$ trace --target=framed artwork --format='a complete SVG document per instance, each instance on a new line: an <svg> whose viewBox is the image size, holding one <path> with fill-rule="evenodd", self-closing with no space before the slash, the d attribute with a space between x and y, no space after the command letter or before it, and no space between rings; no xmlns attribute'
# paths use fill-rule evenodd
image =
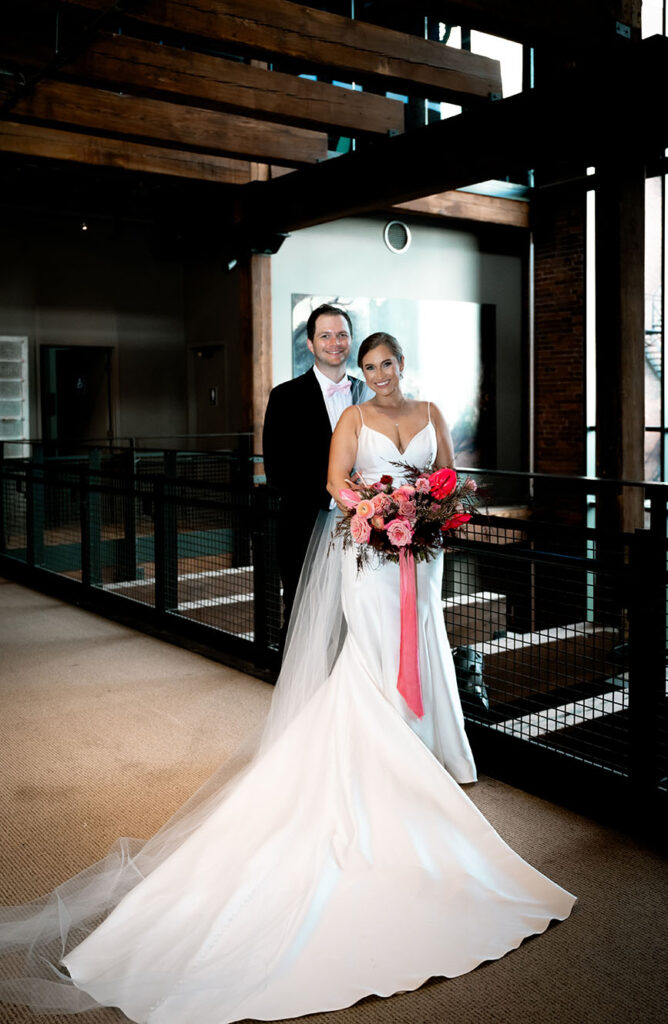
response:
<svg viewBox="0 0 668 1024"><path fill-rule="evenodd" d="M314 361L306 343L306 323L310 312L325 301L345 309L353 321L353 334L349 371L352 375L363 376L356 364L360 344L371 332L384 331L397 338L405 357L403 388L406 397L433 400L442 411L451 429L458 463L466 467L483 466L493 468L496 463L496 426L495 377L496 349L495 306L450 300L421 300L292 294L293 377L307 371Z"/></svg>

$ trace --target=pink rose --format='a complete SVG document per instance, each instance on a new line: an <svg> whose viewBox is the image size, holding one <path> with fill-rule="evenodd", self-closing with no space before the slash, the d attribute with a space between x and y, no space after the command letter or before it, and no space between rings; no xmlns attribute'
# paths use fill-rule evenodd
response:
<svg viewBox="0 0 668 1024"><path fill-rule="evenodd" d="M417 493L424 494L428 494L430 490L429 479L425 476L421 476L416 479L415 485L415 489Z"/></svg>
<svg viewBox="0 0 668 1024"><path fill-rule="evenodd" d="M467 478L463 488L465 492L473 492L477 491L477 482L471 478Z"/></svg>
<svg viewBox="0 0 668 1024"><path fill-rule="evenodd" d="M370 521L372 527L377 530L385 530L385 521L382 515L374 515Z"/></svg>
<svg viewBox="0 0 668 1024"><path fill-rule="evenodd" d="M349 508L356 508L360 500L359 496L353 491L349 489L343 488L339 492L339 496L342 503Z"/></svg>
<svg viewBox="0 0 668 1024"><path fill-rule="evenodd" d="M410 544L413 536L413 531L410 525L406 519L399 518L395 518L388 523L386 527L387 534L391 544L396 547L402 547Z"/></svg>
<svg viewBox="0 0 668 1024"><path fill-rule="evenodd" d="M379 492L383 491L385 485L380 481L376 481L378 482L374 482L371 486L372 490Z"/></svg>
<svg viewBox="0 0 668 1024"><path fill-rule="evenodd" d="M386 514L391 508L392 502L388 495L384 494L376 494L372 500L374 511L379 514Z"/></svg>
<svg viewBox="0 0 668 1024"><path fill-rule="evenodd" d="M367 499L363 499L357 504L356 511L357 516L363 519L368 519L374 514L375 510L372 501Z"/></svg>
<svg viewBox="0 0 668 1024"><path fill-rule="evenodd" d="M414 502L409 500L404 500L399 502L398 509L401 516L414 521L416 514L416 506Z"/></svg>
<svg viewBox="0 0 668 1024"><path fill-rule="evenodd" d="M471 515L466 513L459 513L454 515L441 526L441 531L452 530L456 529L471 519Z"/></svg>
<svg viewBox="0 0 668 1024"><path fill-rule="evenodd" d="M367 543L370 537L371 529L370 525L367 519L362 518L355 514L351 519L350 524L351 535L354 542L358 544Z"/></svg>

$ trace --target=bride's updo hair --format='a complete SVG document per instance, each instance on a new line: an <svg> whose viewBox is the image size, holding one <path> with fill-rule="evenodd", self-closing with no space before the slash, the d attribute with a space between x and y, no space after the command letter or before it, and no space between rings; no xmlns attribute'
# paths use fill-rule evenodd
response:
<svg viewBox="0 0 668 1024"><path fill-rule="evenodd" d="M385 332L376 332L367 337L361 344L359 349L357 363L359 368L362 369L364 359L369 352L379 346L384 345L390 349L399 363L403 357L403 352L399 343L395 337Z"/></svg>

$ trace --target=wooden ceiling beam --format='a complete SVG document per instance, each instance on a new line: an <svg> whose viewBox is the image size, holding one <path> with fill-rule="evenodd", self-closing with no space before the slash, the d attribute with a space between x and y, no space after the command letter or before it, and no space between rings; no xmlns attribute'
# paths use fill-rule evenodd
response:
<svg viewBox="0 0 668 1024"><path fill-rule="evenodd" d="M114 167L141 172L197 179L222 184L242 185L258 178L259 174L249 162L205 154L189 153L161 147L8 121L0 121L0 152L79 163L88 165Z"/></svg>
<svg viewBox="0 0 668 1024"><path fill-rule="evenodd" d="M433 219L455 219L497 224L525 229L529 227L530 204L525 201L453 190L393 205L392 210L397 214L408 213Z"/></svg>
<svg viewBox="0 0 668 1024"><path fill-rule="evenodd" d="M377 141L371 146L258 187L252 184L241 190L235 201L235 222L241 236L262 228L284 232L504 176L516 169L555 167L563 158L581 163L583 177L587 167L607 158L608 152L619 146L620 124L624 130L626 146L650 157L668 147L668 122L656 119L653 97L666 94L668 74L668 38L654 37L632 47L625 59L591 68L587 75L565 76L562 90L533 90L424 127L420 131ZM609 81L624 84L611 95Z"/></svg>
<svg viewBox="0 0 668 1024"><path fill-rule="evenodd" d="M58 77L121 87L148 96L168 98L177 101L316 130L330 130L352 134L400 132L404 127L404 108L401 102L372 94L356 92L324 83L306 80L296 76L266 70L243 63L137 39L124 35L104 34L89 45L87 51L60 69Z"/></svg>
<svg viewBox="0 0 668 1024"><path fill-rule="evenodd" d="M327 158L327 135L288 126L269 125L254 119L107 91L59 81L43 81L28 95L15 104L11 115L14 120L28 119L46 122L48 126L69 125L113 135L171 144L176 147L294 166L310 164Z"/></svg>
<svg viewBox="0 0 668 1024"><path fill-rule="evenodd" d="M341 77L375 77L384 83L386 89L406 89L427 94L433 99L482 99L501 92L501 78L499 62L433 41L300 5L288 0L133 0L124 0L123 13L137 21L225 44L232 44L244 50L272 58L285 57L310 65L331 68ZM109 0L68 0L68 2L98 12L105 9Z"/></svg>

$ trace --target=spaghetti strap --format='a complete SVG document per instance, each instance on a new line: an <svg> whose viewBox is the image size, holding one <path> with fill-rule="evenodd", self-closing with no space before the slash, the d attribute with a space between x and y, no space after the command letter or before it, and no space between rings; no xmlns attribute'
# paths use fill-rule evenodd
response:
<svg viewBox="0 0 668 1024"><path fill-rule="evenodd" d="M356 404L355 408L357 408L359 412L362 425L364 426L365 424L362 413L361 409L360 404Z"/></svg>
<svg viewBox="0 0 668 1024"><path fill-rule="evenodd" d="M428 422L431 423L431 404L428 400L427 404L428 408Z"/></svg>

